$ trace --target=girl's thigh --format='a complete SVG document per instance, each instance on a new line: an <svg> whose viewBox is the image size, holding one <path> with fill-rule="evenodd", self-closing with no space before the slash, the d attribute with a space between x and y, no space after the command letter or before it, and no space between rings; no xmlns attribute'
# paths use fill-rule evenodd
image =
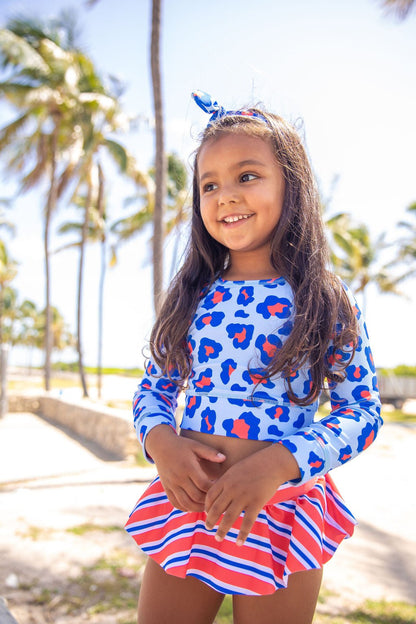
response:
<svg viewBox="0 0 416 624"><path fill-rule="evenodd" d="M251 624L255 623L268 624L311 624L313 619L322 579L322 569L294 573L289 576L287 588L278 590L273 594L265 596L233 596L234 624Z"/></svg>
<svg viewBox="0 0 416 624"><path fill-rule="evenodd" d="M224 598L223 594L218 593L202 582L192 577L182 579L168 574L153 560L149 558L147 562L141 586L138 605L138 624L188 624L212 624Z"/></svg>

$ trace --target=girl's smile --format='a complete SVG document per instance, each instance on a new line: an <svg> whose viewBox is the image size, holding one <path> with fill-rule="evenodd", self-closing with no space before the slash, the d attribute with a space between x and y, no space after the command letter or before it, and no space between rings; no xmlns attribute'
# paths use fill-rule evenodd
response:
<svg viewBox="0 0 416 624"><path fill-rule="evenodd" d="M269 142L258 137L231 133L207 142L201 149L198 160L201 217L207 230L213 238L229 249L233 273L245 271L245 267L250 268L250 277L253 277L253 270L263 273L271 270L270 257L270 238L280 218L284 199L285 185L282 169L276 160Z"/></svg>

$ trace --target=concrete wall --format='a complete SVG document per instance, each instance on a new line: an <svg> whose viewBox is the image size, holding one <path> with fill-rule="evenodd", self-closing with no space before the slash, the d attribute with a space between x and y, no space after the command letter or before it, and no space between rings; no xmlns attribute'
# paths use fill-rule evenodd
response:
<svg viewBox="0 0 416 624"><path fill-rule="evenodd" d="M131 414L127 411L80 403L69 403L57 398L49 396L22 396L17 395L9 397L9 412L31 412L45 418L52 423L68 428L72 432L90 442L95 444L108 453L119 459L125 459L136 454L139 447L134 430Z"/></svg>

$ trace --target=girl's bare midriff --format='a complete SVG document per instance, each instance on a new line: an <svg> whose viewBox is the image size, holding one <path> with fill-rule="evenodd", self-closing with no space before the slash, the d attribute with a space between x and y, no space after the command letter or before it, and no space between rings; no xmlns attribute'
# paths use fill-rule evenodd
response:
<svg viewBox="0 0 416 624"><path fill-rule="evenodd" d="M180 435L192 439L209 446L224 454L227 459L222 463L215 463L205 460L201 460L201 465L210 478L217 478L233 465L246 457L262 449L271 445L272 443L268 441L252 440L215 435L195 431L185 430L181 430Z"/></svg>

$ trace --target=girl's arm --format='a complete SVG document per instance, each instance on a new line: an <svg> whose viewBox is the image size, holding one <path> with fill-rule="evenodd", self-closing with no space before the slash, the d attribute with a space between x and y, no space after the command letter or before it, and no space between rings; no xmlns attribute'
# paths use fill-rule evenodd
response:
<svg viewBox="0 0 416 624"><path fill-rule="evenodd" d="M170 426L175 434L177 427L175 417L179 388L175 383L162 373L161 369L150 360L146 367L145 373L133 398L133 409L134 425L138 439L141 444L144 456L149 462L153 463L153 459L146 451L146 442L149 432L155 427L162 424ZM171 378L175 379L174 374Z"/></svg>
<svg viewBox="0 0 416 624"><path fill-rule="evenodd" d="M383 421L380 415L381 404L378 391L376 374L366 328L362 315L351 293L347 292L358 320L359 330L358 344L353 358L345 370L346 378L338 383L331 383L329 387L331 403L331 411L328 416L312 424L285 438L281 442L294 456L298 464L301 476L297 483L302 483L315 476L319 476L355 457L373 442ZM327 356L333 371L337 371L337 363L342 357L350 357L329 347Z"/></svg>
<svg viewBox="0 0 416 624"><path fill-rule="evenodd" d="M219 522L216 538L221 541L244 509L244 516L239 531L237 543L243 543L246 538L257 515L279 486L286 482L302 483L321 475L353 458L373 442L382 423L376 376L366 329L357 304L352 300L360 328L359 342L353 358L346 370L346 380L330 386L332 411L327 417L248 457L235 464L215 483L206 496L207 527L212 528ZM335 353L330 347L328 354L334 370L339 357L346 357L339 353Z"/></svg>
<svg viewBox="0 0 416 624"><path fill-rule="evenodd" d="M226 457L211 447L177 435L175 415L179 391L177 385L163 374L161 370L153 363L149 362L144 376L134 397L133 406L134 424L138 438L142 445L144 455L148 461L156 463L160 479L170 501L174 506L185 511L203 511L206 493L212 485L212 481L201 467L201 460L207 460L216 463L222 463Z"/></svg>

